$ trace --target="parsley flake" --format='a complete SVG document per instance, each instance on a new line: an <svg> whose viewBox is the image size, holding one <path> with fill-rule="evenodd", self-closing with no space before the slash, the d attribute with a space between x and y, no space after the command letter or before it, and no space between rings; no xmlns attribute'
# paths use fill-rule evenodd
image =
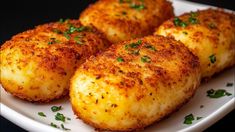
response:
<svg viewBox="0 0 235 132"><path fill-rule="evenodd" d="M135 9L139 11L144 9L145 7L145 5L143 4L138 4L132 3L131 5L130 3L130 8L131 8Z"/></svg>
<svg viewBox="0 0 235 132"><path fill-rule="evenodd" d="M141 61L145 63L150 63L151 62L151 58L147 56L143 56L142 58L141 56Z"/></svg>
<svg viewBox="0 0 235 132"><path fill-rule="evenodd" d="M228 82L226 85L226 87L232 87L233 85L233 83Z"/></svg>
<svg viewBox="0 0 235 132"><path fill-rule="evenodd" d="M43 112L38 112L38 115L43 117L47 117L46 116Z"/></svg>
<svg viewBox="0 0 235 132"><path fill-rule="evenodd" d="M211 63L215 63L216 62L216 58L215 54L213 54L210 56L209 57Z"/></svg>
<svg viewBox="0 0 235 132"><path fill-rule="evenodd" d="M183 22L180 18L176 17L173 19L173 22L175 26L186 27L187 25L187 23Z"/></svg>
<svg viewBox="0 0 235 132"><path fill-rule="evenodd" d="M74 41L75 39L76 43L82 45L84 43L82 42L81 41L82 36L76 36L75 38L74 36Z"/></svg>
<svg viewBox="0 0 235 132"><path fill-rule="evenodd" d="M195 119L199 120L204 117L198 117Z"/></svg>
<svg viewBox="0 0 235 132"><path fill-rule="evenodd" d="M217 26L213 23L211 23L207 26L211 29L215 29L216 27Z"/></svg>
<svg viewBox="0 0 235 132"><path fill-rule="evenodd" d="M184 124L192 124L192 122L194 119L195 121L194 116L193 114L190 114L184 117L185 121L184 119Z"/></svg>
<svg viewBox="0 0 235 132"><path fill-rule="evenodd" d="M72 129L65 128L63 124L61 124L61 128L66 131L70 130Z"/></svg>
<svg viewBox="0 0 235 132"><path fill-rule="evenodd" d="M224 96L228 96L232 95L232 94L223 89L213 90L215 89L211 89L207 91L207 96L211 98L219 98Z"/></svg>
<svg viewBox="0 0 235 132"><path fill-rule="evenodd" d="M153 51L156 51L156 48L152 45L145 45L145 48L149 49Z"/></svg>
<svg viewBox="0 0 235 132"><path fill-rule="evenodd" d="M59 128L57 125L52 122L51 121L50 126L51 126L55 128Z"/></svg>
<svg viewBox="0 0 235 132"><path fill-rule="evenodd" d="M53 112L56 112L62 109L62 106L52 106L51 109Z"/></svg>
<svg viewBox="0 0 235 132"><path fill-rule="evenodd" d="M124 62L124 59L122 57L118 57L117 60L119 62Z"/></svg>
<svg viewBox="0 0 235 132"><path fill-rule="evenodd" d="M65 116L63 114L59 113L58 112L55 116L55 120L56 120L60 121L65 122Z"/></svg>

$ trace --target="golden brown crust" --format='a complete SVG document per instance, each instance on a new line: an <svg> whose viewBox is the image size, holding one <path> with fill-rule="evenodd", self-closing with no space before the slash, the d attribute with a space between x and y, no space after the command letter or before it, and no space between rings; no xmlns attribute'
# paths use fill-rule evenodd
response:
<svg viewBox="0 0 235 132"><path fill-rule="evenodd" d="M133 0L130 2L119 2L119 0L99 0L94 4L89 6L86 10L81 13L80 19L83 25L94 25L98 29L103 32L106 36L111 42L115 43L133 38L141 37L152 34L154 32L154 28L158 27L162 22L174 16L173 9L171 3L165 0L145 0L142 2L139 0ZM143 5L143 9L129 7L135 3L137 5Z"/></svg>
<svg viewBox="0 0 235 132"><path fill-rule="evenodd" d="M235 63L235 14L226 12L220 9L206 9L208 10L203 10L191 13L186 13L178 17L182 21L188 25L186 27L178 26L174 22L174 18L171 19L165 22L159 27L155 33L156 34L171 37L181 41L197 56L198 56L201 64L202 74L203 77L209 78L216 73L220 72L227 67L232 67ZM215 62L211 61L211 57L215 56Z"/></svg>
<svg viewBox="0 0 235 132"><path fill-rule="evenodd" d="M15 36L10 40L4 43L1 47L1 83L5 90L18 97L33 102L48 102L54 99L60 98L68 93L68 83L70 78L78 66L85 61L86 58L104 49L109 46L109 42L102 37L102 34L97 31L94 27L85 27L77 20L68 20L64 22L58 22L46 24L38 26L34 29L26 31Z"/></svg>
<svg viewBox="0 0 235 132"><path fill-rule="evenodd" d="M75 114L85 122L95 127L103 130L126 131L141 129L159 120L168 115L192 97L200 81L199 65L198 58L193 55L183 44L172 39L159 36L149 36L144 38L127 41L111 46L108 50L96 56L91 57L79 68L71 80L70 89L70 97L72 106Z"/></svg>

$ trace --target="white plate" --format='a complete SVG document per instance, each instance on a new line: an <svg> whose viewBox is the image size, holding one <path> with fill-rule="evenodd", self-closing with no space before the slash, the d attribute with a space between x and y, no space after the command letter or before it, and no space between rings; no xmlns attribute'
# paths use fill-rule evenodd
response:
<svg viewBox="0 0 235 132"><path fill-rule="evenodd" d="M156 123L145 129L144 131L196 131L201 131L205 129L220 119L235 108L234 86L235 84L234 79L235 67L227 70L216 76L207 83L202 84L193 98L184 106L177 112L173 114L168 118L158 123ZM52 122L60 126L61 122L54 119L55 113L50 110L51 106L62 106L64 110L58 111L63 114L67 117L71 117L71 121L67 121L64 123L65 127L71 129L71 131L89 132L93 132L94 128L90 127L74 116L68 98L55 101L50 103L44 104L35 104L20 100L12 96L4 91L1 86L1 115L16 124L29 131L41 131L45 132L50 131L61 131L61 129L52 128L49 124ZM178 1L173 1L174 6L176 15L182 14L183 12L194 11L198 9L204 9L210 6L183 1L176 0ZM225 89L233 95L227 96L217 99L211 99L206 96L206 91L210 89ZM184 118L187 115L192 113L195 117L204 117L199 120L195 120L192 125L187 125L183 124ZM42 117L38 115L38 112L44 112L47 117ZM233 87L226 87L227 82L231 82L234 84ZM205 107L200 108L201 104Z"/></svg>

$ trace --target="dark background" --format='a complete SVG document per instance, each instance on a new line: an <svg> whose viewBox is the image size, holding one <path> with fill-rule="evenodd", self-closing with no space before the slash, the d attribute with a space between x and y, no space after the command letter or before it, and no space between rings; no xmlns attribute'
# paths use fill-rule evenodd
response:
<svg viewBox="0 0 235 132"><path fill-rule="evenodd" d="M0 2L0 44L4 43L5 41L10 39L14 35L21 32L32 28L37 25L45 23L59 20L61 18L73 18L75 19L79 17L80 12L92 2L96 0L65 0L61 1L57 0L47 0L49 1L40 0L34 1L36 0L27 1L29 0L8 0ZM224 130L222 131L230 130L234 130L235 128L233 124L235 120L235 109L218 122L204 131L213 131ZM207 4L225 8L235 10L235 0L187 0L190 1ZM26 132L22 128L18 127L1 116L0 115L1 127L0 132Z"/></svg>

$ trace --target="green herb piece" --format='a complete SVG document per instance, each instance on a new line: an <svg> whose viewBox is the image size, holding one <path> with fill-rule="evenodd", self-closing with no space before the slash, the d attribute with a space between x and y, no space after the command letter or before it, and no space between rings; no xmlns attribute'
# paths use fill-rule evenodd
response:
<svg viewBox="0 0 235 132"><path fill-rule="evenodd" d="M189 21L191 24L195 24L199 23L198 19L193 17L189 17Z"/></svg>
<svg viewBox="0 0 235 132"><path fill-rule="evenodd" d="M129 47L133 48L137 48L140 44L141 46L142 40L139 40L135 43L133 43L129 44ZM128 48L127 46L126 49Z"/></svg>
<svg viewBox="0 0 235 132"><path fill-rule="evenodd" d="M199 120L204 117L197 117L196 120Z"/></svg>
<svg viewBox="0 0 235 132"><path fill-rule="evenodd" d="M59 120L60 121L65 122L65 116L62 114L61 113L57 113L55 116L55 120Z"/></svg>
<svg viewBox="0 0 235 132"><path fill-rule="evenodd" d="M119 62L124 62L124 59L122 57L118 57L117 60Z"/></svg>
<svg viewBox="0 0 235 132"><path fill-rule="evenodd" d="M156 51L156 48L152 45L145 45L145 48L147 48L153 51Z"/></svg>
<svg viewBox="0 0 235 132"><path fill-rule="evenodd" d="M183 34L188 35L188 32L184 31L183 30Z"/></svg>
<svg viewBox="0 0 235 132"><path fill-rule="evenodd" d="M189 19L188 20L191 24L195 24L199 23L199 21L196 17L199 15L195 12L191 12L190 15Z"/></svg>
<svg viewBox="0 0 235 132"><path fill-rule="evenodd" d="M67 31L68 34L71 34L77 30L77 28L75 26L71 25L70 25L68 30Z"/></svg>
<svg viewBox="0 0 235 132"><path fill-rule="evenodd" d="M207 26L211 29L215 29L216 27L217 26L213 23L211 23Z"/></svg>
<svg viewBox="0 0 235 132"><path fill-rule="evenodd" d="M186 27L187 25L188 24L182 21L180 24L181 27Z"/></svg>
<svg viewBox="0 0 235 132"><path fill-rule="evenodd" d="M61 33L63 32L58 29L53 29L53 33L54 32L58 34L63 34Z"/></svg>
<svg viewBox="0 0 235 132"><path fill-rule="evenodd" d="M195 120L193 114L190 114L184 117L185 121L184 119L184 124L192 124L192 121Z"/></svg>
<svg viewBox="0 0 235 132"><path fill-rule="evenodd" d="M131 54L138 55L139 55L139 51L141 50L137 49L139 50L135 50L131 51Z"/></svg>
<svg viewBox="0 0 235 132"><path fill-rule="evenodd" d="M52 106L51 109L53 112L56 112L62 109L62 106Z"/></svg>
<svg viewBox="0 0 235 132"><path fill-rule="evenodd" d="M229 81L226 85L226 87L232 87L233 85L233 83L229 83Z"/></svg>
<svg viewBox="0 0 235 132"><path fill-rule="evenodd" d="M119 0L119 3L130 3L132 1L130 0Z"/></svg>
<svg viewBox="0 0 235 132"><path fill-rule="evenodd" d="M181 20L177 17L175 17L173 21L173 22L175 26L179 26L181 21L183 20Z"/></svg>
<svg viewBox="0 0 235 132"><path fill-rule="evenodd" d="M82 36L76 36L75 38L74 36L74 41L75 39L76 43L82 45L84 43L82 42L81 42L80 38L81 40Z"/></svg>
<svg viewBox="0 0 235 132"><path fill-rule="evenodd" d="M213 54L210 56L209 57L211 63L215 63L216 61L216 56Z"/></svg>
<svg viewBox="0 0 235 132"><path fill-rule="evenodd" d="M77 27L76 31L79 32L85 31L87 28L88 27L82 26L78 28Z"/></svg>
<svg viewBox="0 0 235 132"><path fill-rule="evenodd" d="M61 41L57 40L55 39L57 38L50 38L50 41L48 42L49 46L51 44L59 43Z"/></svg>
<svg viewBox="0 0 235 132"><path fill-rule="evenodd" d="M131 5L130 3L130 8L131 8L135 9L139 11L144 9L145 7L145 5L143 4L138 4L132 3Z"/></svg>
<svg viewBox="0 0 235 132"><path fill-rule="evenodd" d="M142 58L141 56L141 61L145 63L150 63L151 62L151 58L147 56L143 56Z"/></svg>
<svg viewBox="0 0 235 132"><path fill-rule="evenodd" d="M122 11L122 15L126 15L127 13L128 12Z"/></svg>
<svg viewBox="0 0 235 132"><path fill-rule="evenodd" d="M65 31L63 35L69 40L70 39L70 35L66 32Z"/></svg>
<svg viewBox="0 0 235 132"><path fill-rule="evenodd" d="M78 27L78 28L71 24L69 24L69 27L67 31L66 32L67 34L71 34L75 32L75 31L80 32L87 30L87 27L85 26Z"/></svg>
<svg viewBox="0 0 235 132"><path fill-rule="evenodd" d="M55 128L59 128L57 125L52 122L51 121L50 126L51 126Z"/></svg>
<svg viewBox="0 0 235 132"><path fill-rule="evenodd" d="M175 26L186 27L187 25L188 24L182 21L182 20L177 17L176 16L173 20L173 22Z"/></svg>
<svg viewBox="0 0 235 132"><path fill-rule="evenodd" d="M63 124L61 124L61 128L66 131L70 130L72 129L65 128Z"/></svg>
<svg viewBox="0 0 235 132"><path fill-rule="evenodd" d="M67 117L66 118L67 120L71 120L71 118Z"/></svg>
<svg viewBox="0 0 235 132"><path fill-rule="evenodd" d="M226 92L225 95L227 96L231 96L232 94L228 92Z"/></svg>
<svg viewBox="0 0 235 132"><path fill-rule="evenodd" d="M207 91L207 96L211 98L219 98L224 96L228 96L232 95L232 94L223 89L221 89L215 90L211 89Z"/></svg>
<svg viewBox="0 0 235 132"><path fill-rule="evenodd" d="M67 20L65 20L61 18L60 18L58 22L61 23L63 23Z"/></svg>
<svg viewBox="0 0 235 132"><path fill-rule="evenodd" d="M195 12L191 12L190 15L190 17L197 17L199 15Z"/></svg>
<svg viewBox="0 0 235 132"><path fill-rule="evenodd" d="M38 112L38 115L43 117L47 117L46 116L43 112Z"/></svg>

